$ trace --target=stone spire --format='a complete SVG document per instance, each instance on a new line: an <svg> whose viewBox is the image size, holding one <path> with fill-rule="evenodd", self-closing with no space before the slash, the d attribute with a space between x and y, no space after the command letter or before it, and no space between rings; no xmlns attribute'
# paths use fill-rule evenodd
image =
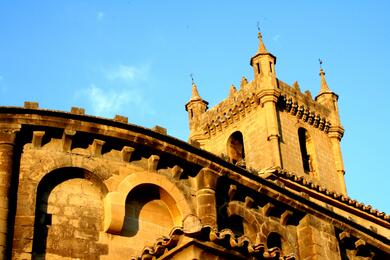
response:
<svg viewBox="0 0 390 260"><path fill-rule="evenodd" d="M325 78L325 73L323 69L321 68L320 67L320 72L319 74L321 78L321 86L319 94L320 95L324 93L330 93L332 92L328 86L328 85Z"/></svg>
<svg viewBox="0 0 390 260"><path fill-rule="evenodd" d="M202 100L202 99L199 94L196 84L193 81L192 83L192 94L190 100L191 101L193 101Z"/></svg>
<svg viewBox="0 0 390 260"><path fill-rule="evenodd" d="M259 30L258 35L259 43L257 53L250 59L250 65L252 66L254 74L254 78L256 81L256 86L259 87L261 86L269 88L276 88L277 86L276 75L275 71L276 57L271 53L267 50L264 44L261 32Z"/></svg>
<svg viewBox="0 0 390 260"><path fill-rule="evenodd" d="M259 31L258 33L259 45L258 49L257 54L267 54L269 53L266 48L263 41L261 32Z"/></svg>

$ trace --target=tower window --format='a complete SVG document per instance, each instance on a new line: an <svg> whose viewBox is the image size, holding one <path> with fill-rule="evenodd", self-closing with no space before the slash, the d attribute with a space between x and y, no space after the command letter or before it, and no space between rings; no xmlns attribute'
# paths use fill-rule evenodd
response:
<svg viewBox="0 0 390 260"><path fill-rule="evenodd" d="M269 67L271 74L272 72L272 62L269 62Z"/></svg>
<svg viewBox="0 0 390 260"><path fill-rule="evenodd" d="M258 74L260 74L260 64L258 63L256 63L257 71Z"/></svg>
<svg viewBox="0 0 390 260"><path fill-rule="evenodd" d="M230 162L237 165L241 166L245 165L245 154L243 140L243 136L241 132L237 131L232 134L229 138L227 144L227 152Z"/></svg>
<svg viewBox="0 0 390 260"><path fill-rule="evenodd" d="M302 160L304 171L305 173L309 173L314 171L313 162L314 159L313 154L314 154L312 141L306 129L302 128L298 128L298 134L300 147Z"/></svg>
<svg viewBox="0 0 390 260"><path fill-rule="evenodd" d="M193 111L194 110L190 109L190 118L193 118Z"/></svg>

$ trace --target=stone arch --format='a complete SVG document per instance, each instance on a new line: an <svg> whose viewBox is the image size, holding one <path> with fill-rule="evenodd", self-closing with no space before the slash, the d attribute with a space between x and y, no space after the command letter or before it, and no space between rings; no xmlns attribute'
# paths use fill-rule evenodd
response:
<svg viewBox="0 0 390 260"><path fill-rule="evenodd" d="M118 234L122 233L126 211L126 199L131 192L141 185L151 185L157 187L160 194L160 198L166 205L170 214L171 214L173 222L175 226L181 226L184 217L192 213L191 209L184 195L176 185L169 181L166 177L148 172L137 172L126 177L118 186L116 191L108 193L104 200L105 213L104 222L104 230L109 233Z"/></svg>
<svg viewBox="0 0 390 260"><path fill-rule="evenodd" d="M284 252L292 252L294 247L292 246L293 241L288 237L291 232L286 229L287 228L283 226L277 222L276 222L272 220L267 220L261 224L260 231L258 234L259 236L259 240L268 244L271 246L277 242L276 239L280 239L280 244L283 249Z"/></svg>
<svg viewBox="0 0 390 260"><path fill-rule="evenodd" d="M60 256L65 252L73 257L79 258L87 255L91 258L99 258L100 255L107 253L105 248L98 244L99 233L102 229L104 210L102 197L108 192L107 187L91 172L81 168L73 167L63 167L50 172L42 178L37 186L36 192L34 226L34 231L32 245L32 255L33 259L42 257L46 255L55 255Z"/></svg>
<svg viewBox="0 0 390 260"><path fill-rule="evenodd" d="M250 239L254 244L256 241L258 231L259 233L260 228L260 224L257 219L254 213L252 213L250 209L246 208L245 206L240 203L239 203L235 201L229 203L227 207L227 213L229 218L233 217L234 216L239 216L242 220L242 224L243 234L250 238Z"/></svg>
<svg viewBox="0 0 390 260"><path fill-rule="evenodd" d="M90 181L97 185L102 194L106 194L109 190L104 181L108 175L108 171L100 161L94 161L84 157L65 153L41 153L41 156L34 156L32 161L30 153L36 149L28 149L22 154L19 178L19 184L17 206L17 210L15 220L15 226L23 226L24 234L17 235L15 234L13 239L15 244L22 243L23 247L13 249L16 254L20 249L28 247L32 248L34 236L37 198L39 184L48 176L52 176L56 175L61 176L61 169L78 169L84 171L84 176Z"/></svg>
<svg viewBox="0 0 390 260"><path fill-rule="evenodd" d="M227 142L227 154L231 163L241 165L241 164L245 164L245 156L244 141L242 133L239 131L235 131L237 132L232 133L228 139Z"/></svg>

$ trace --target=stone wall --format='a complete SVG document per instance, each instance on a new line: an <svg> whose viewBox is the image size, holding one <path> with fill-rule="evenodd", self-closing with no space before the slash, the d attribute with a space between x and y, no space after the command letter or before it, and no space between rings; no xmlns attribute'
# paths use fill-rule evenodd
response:
<svg viewBox="0 0 390 260"><path fill-rule="evenodd" d="M161 133L123 123L86 116L41 110L30 110L7 108L5 113L0 113L0 122L15 122L13 131L0 131L0 146L2 154L0 165L2 181L8 183L1 189L10 199L8 204L2 203L4 213L2 219L4 243L1 259L127 259L142 254L165 256L173 253L176 259L186 259L185 248L193 247L192 254L199 256L245 259L256 259L260 257L290 259L316 259L325 258L340 259L346 255L352 259L361 255L386 255L390 250L386 243L389 216L371 210L366 207L359 208L351 206L351 200L344 196L337 200L334 193L303 181L298 176L277 170L261 174L238 167L214 155ZM245 147L252 138L268 144L266 136L256 139L258 129L253 122L261 117L262 109L248 113L244 120L247 127L237 128L232 124L224 137L219 136L224 148L230 134L238 130L243 133ZM262 156L246 152L248 163L254 165L257 157ZM283 173L286 179L277 177ZM292 137L290 143L298 141ZM168 246L162 251L161 245ZM308 244L299 242L309 240ZM185 233L185 239L179 237Z"/></svg>

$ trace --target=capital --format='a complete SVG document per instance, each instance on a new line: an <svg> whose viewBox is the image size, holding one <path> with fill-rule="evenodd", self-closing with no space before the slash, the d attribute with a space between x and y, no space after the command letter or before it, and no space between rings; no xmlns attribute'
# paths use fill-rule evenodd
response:
<svg viewBox="0 0 390 260"><path fill-rule="evenodd" d="M260 100L261 103L273 102L275 103L277 102L280 95L280 91L275 89L267 89L262 91L261 91L258 96Z"/></svg>
<svg viewBox="0 0 390 260"><path fill-rule="evenodd" d="M197 188L198 190L203 189L210 189L215 190L216 186L217 180L219 176L216 172L208 168L205 168L201 169L196 178L197 184Z"/></svg>
<svg viewBox="0 0 390 260"><path fill-rule="evenodd" d="M22 125L16 124L0 124L0 144L8 144L12 145L15 143L16 133L20 130L21 126Z"/></svg>

